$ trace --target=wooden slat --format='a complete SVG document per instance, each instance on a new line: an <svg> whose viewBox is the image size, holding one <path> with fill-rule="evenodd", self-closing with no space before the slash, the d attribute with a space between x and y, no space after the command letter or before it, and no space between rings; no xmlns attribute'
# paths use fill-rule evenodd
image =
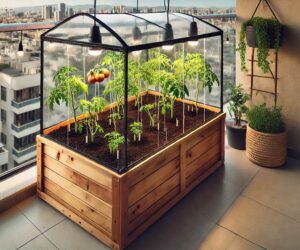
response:
<svg viewBox="0 0 300 250"><path fill-rule="evenodd" d="M225 115L221 120L221 129L220 127L221 133L220 149L221 155L221 160L224 161L225 159Z"/></svg>
<svg viewBox="0 0 300 250"><path fill-rule="evenodd" d="M179 185L179 181L180 177L178 172L177 174L173 175L171 178L164 182L150 193L129 208L129 223L135 218L146 210L169 192L173 190L175 187Z"/></svg>
<svg viewBox="0 0 300 250"><path fill-rule="evenodd" d="M102 229L104 233L105 233L109 236L111 236L112 226L112 221L108 219L101 214L94 210L94 209L77 198L50 180L46 178L45 179L44 181L45 189L56 195L56 197L54 197L57 201L59 198L61 202L63 201L65 206L69 207L68 208L72 207L77 211L79 216L80 215L85 216L85 218L88 218L93 221L97 224L99 229Z"/></svg>
<svg viewBox="0 0 300 250"><path fill-rule="evenodd" d="M213 146L204 154L200 156L193 161L188 165L187 166L187 177L188 177L194 173L196 171L201 168L203 168L203 165L216 155L219 155L219 160L220 158L220 144L218 143Z"/></svg>
<svg viewBox="0 0 300 250"><path fill-rule="evenodd" d="M43 164L42 160L43 146L40 140L40 136L37 136L36 139L37 145L36 150L36 154L37 172L37 189L41 191L42 191L43 185L43 170L42 166Z"/></svg>
<svg viewBox="0 0 300 250"><path fill-rule="evenodd" d="M160 168L175 158L179 156L180 151L180 145L178 144L166 149L163 154L158 154L154 157L152 157L147 160L137 168L133 171L128 172L128 177L129 185L130 187L141 181L143 179L159 169Z"/></svg>
<svg viewBox="0 0 300 250"><path fill-rule="evenodd" d="M186 151L187 163L188 164L192 162L194 160L202 155L212 147L220 141L220 131L215 132L212 136L208 137L204 140L196 145L192 148Z"/></svg>
<svg viewBox="0 0 300 250"><path fill-rule="evenodd" d="M187 186L188 186L193 182L199 178L210 168L216 163L220 161L220 152L212 157L202 165L202 167L197 169L188 177L187 178Z"/></svg>
<svg viewBox="0 0 300 250"><path fill-rule="evenodd" d="M177 172L179 171L179 166L180 162L179 158L175 158L175 159L171 161L164 166L163 166L158 170L135 185L131 187L130 186L129 193L128 202L129 206L130 206L146 195L153 190L162 183L168 179Z"/></svg>
<svg viewBox="0 0 300 250"><path fill-rule="evenodd" d="M138 216L132 221L130 223L128 228L129 232L129 234L131 233L137 228L151 217L166 204L173 198L180 193L180 187L179 185L169 192L155 203L150 207L143 213Z"/></svg>
<svg viewBox="0 0 300 250"><path fill-rule="evenodd" d="M180 146L180 182L181 192L185 192L184 191L186 187L186 168L187 164L186 151L186 143L183 141Z"/></svg>
<svg viewBox="0 0 300 250"><path fill-rule="evenodd" d="M112 241L111 238L106 235L101 231L97 229L97 228L86 221L80 216L79 216L71 210L62 204L61 204L46 193L38 191L38 196L52 206L62 213L67 217L77 224L83 228L88 232L101 241L105 244L113 249L119 249L119 246Z"/></svg>
<svg viewBox="0 0 300 250"><path fill-rule="evenodd" d="M187 150L193 147L197 144L203 141L207 138L216 133L220 128L220 122L215 122L217 123L211 124L211 126L205 128L205 129L198 131L186 140L184 142Z"/></svg>
<svg viewBox="0 0 300 250"><path fill-rule="evenodd" d="M120 228L120 233L121 239L119 243L121 249L124 249L126 246L128 234L128 197L129 193L128 176L127 177L126 175L121 178L120 179L120 221L121 219Z"/></svg>
<svg viewBox="0 0 300 250"><path fill-rule="evenodd" d="M48 139L41 137L43 141L44 145L44 154L45 154L59 161L70 168L84 176L86 176L94 181L111 189L112 187L112 176L109 170L104 167L100 167L100 165L77 153L67 149L53 142Z"/></svg>
<svg viewBox="0 0 300 250"><path fill-rule="evenodd" d="M80 174L58 161L49 156L44 154L43 156L44 166L48 168L57 173L65 178L69 181L83 189L88 192L94 195L105 202L109 204L112 204L112 191L111 189L100 184L95 183L94 181Z"/></svg>
<svg viewBox="0 0 300 250"><path fill-rule="evenodd" d="M121 195L120 194L121 190L120 183L120 179L115 177L113 177L113 181L112 198L112 216L113 214L112 223L112 240L117 243L121 242L122 241L121 236L121 217L120 219L121 213L120 214L121 209L120 204L121 203L120 199Z"/></svg>
<svg viewBox="0 0 300 250"><path fill-rule="evenodd" d="M48 168L44 168L44 176L56 184L70 193L74 196L81 200L83 202L87 204L95 210L101 213L102 215L111 219L112 217L112 209L111 205L107 204L103 200L99 199L93 195L84 190L70 182L69 181Z"/></svg>

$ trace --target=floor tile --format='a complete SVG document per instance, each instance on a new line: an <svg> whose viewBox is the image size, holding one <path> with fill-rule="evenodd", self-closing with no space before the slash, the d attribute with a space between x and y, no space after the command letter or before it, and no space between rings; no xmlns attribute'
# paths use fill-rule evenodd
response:
<svg viewBox="0 0 300 250"><path fill-rule="evenodd" d="M57 250L58 248L53 245L44 235L41 235L31 241L25 244L25 245L18 249L19 250Z"/></svg>
<svg viewBox="0 0 300 250"><path fill-rule="evenodd" d="M59 212L37 197L32 197L18 204L17 207L39 230L43 232L65 219L65 217Z"/></svg>
<svg viewBox="0 0 300 250"><path fill-rule="evenodd" d="M247 186L251 180L256 174L259 170L260 168L248 160L246 156L246 152L243 150L237 150L232 148L228 148L226 151L225 158L225 168L223 168L223 171L219 171L219 174L222 174L224 179L227 181L231 182L233 184L240 186L241 188L245 188L246 184Z"/></svg>
<svg viewBox="0 0 300 250"><path fill-rule="evenodd" d="M276 210L295 219L300 222L300 161L289 159L287 165L280 169L263 169L259 171L259 172L245 190L243 194L246 196L256 200L263 204Z"/></svg>
<svg viewBox="0 0 300 250"><path fill-rule="evenodd" d="M40 233L36 227L22 214L20 212L17 208L14 207L0 214L0 249L10 250L11 249L15 249L21 246L32 239L39 235Z"/></svg>
<svg viewBox="0 0 300 250"><path fill-rule="evenodd" d="M210 220L216 223L223 215L230 206L243 190L241 187L231 183L225 180L222 175L219 174L219 171L224 171L220 168L218 171L202 183L191 193L186 198L191 205L195 207L196 210Z"/></svg>
<svg viewBox="0 0 300 250"><path fill-rule="evenodd" d="M63 221L49 230L44 233L47 238L60 249L69 250L91 250L95 249L100 250L106 250L110 249L84 230L68 219Z"/></svg>
<svg viewBox="0 0 300 250"><path fill-rule="evenodd" d="M233 205L219 223L223 227L235 233L236 233L254 243L268 249L276 249L280 250L285 249L299 249L300 243L300 224L294 220L260 204L250 199L241 196Z"/></svg>
<svg viewBox="0 0 300 250"><path fill-rule="evenodd" d="M200 244L203 237L213 228L214 224L201 215L194 206L185 200L184 200L166 214L156 223L151 227L147 231L128 247L128 250L151 250L155 249L164 250L192 250L197 249Z"/></svg>
<svg viewBox="0 0 300 250"><path fill-rule="evenodd" d="M207 235L201 244L199 248L199 250L226 250L224 249L233 250L259 250L264 249L244 239L233 233L228 230L218 226L215 226L213 230Z"/></svg>

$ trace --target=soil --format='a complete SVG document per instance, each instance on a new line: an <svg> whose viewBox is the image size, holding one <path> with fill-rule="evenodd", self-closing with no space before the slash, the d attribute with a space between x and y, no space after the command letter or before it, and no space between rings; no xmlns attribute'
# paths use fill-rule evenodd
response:
<svg viewBox="0 0 300 250"><path fill-rule="evenodd" d="M158 106L153 112L159 119L159 131L155 128L150 128L149 119L147 113L142 113L143 131L140 142L135 142L132 134L130 131L129 125L138 119L138 108L134 106L134 100L128 104L128 135L127 157L128 167L125 166L125 145L120 146L120 157L119 161L115 155L110 154L104 134L114 131L113 122L110 126L109 121L110 110L100 114L98 121L106 133L95 136L94 143L86 143L86 132L85 128L81 134L75 134L73 124L69 133L67 131L67 127L62 127L50 133L47 137L76 151L119 173L124 172L149 156L155 153L167 145L202 125L214 117L218 113L202 108L198 108L198 115L194 105L188 105L178 101L175 102L174 111L174 118L170 119L170 112L168 111L165 118L160 114L158 114ZM159 98L152 95L147 95L142 98L143 105L157 102ZM123 133L123 119L117 122L117 129L119 133ZM183 132L183 105L185 108L185 128ZM179 122L178 128L176 125L176 118Z"/></svg>

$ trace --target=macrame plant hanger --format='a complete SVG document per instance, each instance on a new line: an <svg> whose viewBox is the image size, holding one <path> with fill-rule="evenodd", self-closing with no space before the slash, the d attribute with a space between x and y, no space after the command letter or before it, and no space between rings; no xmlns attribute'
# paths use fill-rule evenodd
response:
<svg viewBox="0 0 300 250"><path fill-rule="evenodd" d="M274 101L275 105L277 105L278 85L278 51L275 50L275 71L273 72L269 66L269 69L271 76L259 75L254 74L254 62L257 62L254 57L255 53L255 48L252 48L252 52L251 57L252 58L248 60L251 62L251 74L247 75L251 77L251 92L250 96L252 101L253 93L253 91L266 93L269 94L274 95ZM260 89L254 88L254 78L258 78L273 79L274 81L274 92L264 90ZM279 20L274 11L268 0L259 0L259 1L251 17L251 21L253 19L262 3L265 2L267 5L274 18L278 21L280 21Z"/></svg>

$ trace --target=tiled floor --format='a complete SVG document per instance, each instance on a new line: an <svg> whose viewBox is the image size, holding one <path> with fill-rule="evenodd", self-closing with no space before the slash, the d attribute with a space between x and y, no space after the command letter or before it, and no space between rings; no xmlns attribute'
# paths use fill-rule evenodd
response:
<svg viewBox="0 0 300 250"><path fill-rule="evenodd" d="M196 249L221 250L225 249L232 250L255 250L259 249L300 250L300 161L289 159L285 167L278 169L267 169L258 167L247 160L243 151L238 151L228 148L226 152L226 167L218 171L198 187L189 195L148 230L127 249L132 250L158 250L162 249L175 250L192 250ZM33 197L0 215L0 250L19 249L39 250L50 249L66 249L75 250L109 249L47 204Z"/></svg>

